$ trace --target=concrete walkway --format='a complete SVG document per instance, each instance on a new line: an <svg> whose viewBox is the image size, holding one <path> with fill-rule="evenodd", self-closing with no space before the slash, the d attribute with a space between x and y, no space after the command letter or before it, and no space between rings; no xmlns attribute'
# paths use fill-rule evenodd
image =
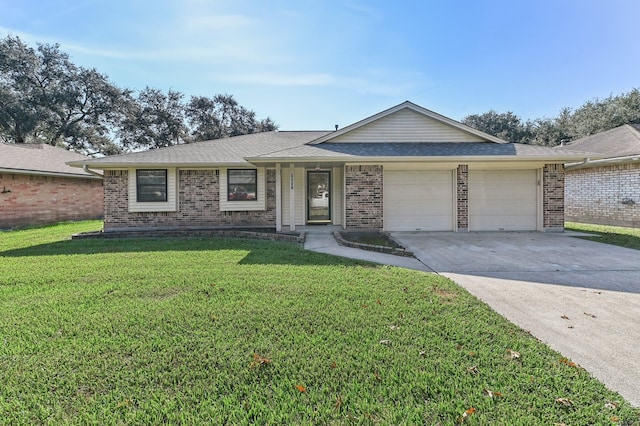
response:
<svg viewBox="0 0 640 426"><path fill-rule="evenodd" d="M347 257L442 274L452 279L506 318L580 365L610 388L618 392L630 403L640 407L640 251L573 238L571 234L527 233L392 233L393 237L415 253L420 260L376 253L338 246L328 229L307 229L306 249Z"/></svg>
<svg viewBox="0 0 640 426"><path fill-rule="evenodd" d="M309 226L302 229L306 235L304 246L305 249L318 252L387 265L396 266L428 272L434 272L416 258L399 256L340 246L333 236L333 231L338 228L327 226Z"/></svg>

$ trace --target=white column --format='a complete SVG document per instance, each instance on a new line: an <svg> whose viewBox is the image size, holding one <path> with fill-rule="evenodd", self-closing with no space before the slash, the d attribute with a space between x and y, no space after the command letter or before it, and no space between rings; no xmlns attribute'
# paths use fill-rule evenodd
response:
<svg viewBox="0 0 640 426"><path fill-rule="evenodd" d="M289 205L290 213L289 218L290 216L290 231L295 231L295 217L296 219L295 209L295 164L290 162L289 167L289 188L290 194L289 201L290 201Z"/></svg>
<svg viewBox="0 0 640 426"><path fill-rule="evenodd" d="M276 211L276 231L279 232L282 230L282 191L281 166L278 162L275 169L276 177L275 205Z"/></svg>

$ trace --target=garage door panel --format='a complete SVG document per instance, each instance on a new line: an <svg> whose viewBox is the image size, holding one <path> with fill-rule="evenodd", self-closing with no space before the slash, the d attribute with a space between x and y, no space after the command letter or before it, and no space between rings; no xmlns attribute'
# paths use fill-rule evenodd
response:
<svg viewBox="0 0 640 426"><path fill-rule="evenodd" d="M451 171L384 171L384 229L390 231L404 231L425 230L436 231L453 229L453 177Z"/></svg>
<svg viewBox="0 0 640 426"><path fill-rule="evenodd" d="M490 216L476 216L472 219L470 217L470 229L477 231L497 230L502 231L511 231L536 230L536 218L508 215L503 216L495 215Z"/></svg>
<svg viewBox="0 0 640 426"><path fill-rule="evenodd" d="M506 230L535 230L537 226L537 170L510 170L506 171L469 171L469 229L473 231Z"/></svg>
<svg viewBox="0 0 640 426"><path fill-rule="evenodd" d="M529 212L535 212L536 206L536 200L518 200L499 198L479 200L472 204L473 215L480 216L484 216L519 215L529 216ZM496 204L501 205L498 211ZM528 213L523 214L523 210Z"/></svg>

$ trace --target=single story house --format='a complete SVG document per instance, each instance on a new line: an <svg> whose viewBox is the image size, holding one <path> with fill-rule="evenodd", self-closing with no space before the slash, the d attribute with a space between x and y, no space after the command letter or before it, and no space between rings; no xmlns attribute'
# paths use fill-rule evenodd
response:
<svg viewBox="0 0 640 426"><path fill-rule="evenodd" d="M407 101L341 129L333 131L272 131L70 163L74 166L104 171L105 200L104 231L224 227L267 227L286 232L308 224L331 224L347 229L371 229L389 231L474 231L519 230L560 231L564 230L564 163L582 160L583 154L559 152L550 148L509 143Z"/></svg>
<svg viewBox="0 0 640 426"><path fill-rule="evenodd" d="M565 168L566 190L565 206L567 220L578 222L631 227L640 227L640 124L628 124L598 134L573 141L561 148L590 152L603 159L587 159L581 162L567 164Z"/></svg>
<svg viewBox="0 0 640 426"><path fill-rule="evenodd" d="M58 223L62 221L96 219L102 217L104 210L104 201L102 177L67 165L66 162L87 160L85 156L61 148L43 144L12 144L0 143L0 229L4 229L34 225Z"/></svg>

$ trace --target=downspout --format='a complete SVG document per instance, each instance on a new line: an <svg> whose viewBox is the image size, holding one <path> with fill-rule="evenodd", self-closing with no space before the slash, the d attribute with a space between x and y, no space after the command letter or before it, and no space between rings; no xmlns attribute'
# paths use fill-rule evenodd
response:
<svg viewBox="0 0 640 426"><path fill-rule="evenodd" d="M85 164L83 165L83 169L86 173L102 178L104 178L105 177L101 174L93 170L89 169L89 166Z"/></svg>

